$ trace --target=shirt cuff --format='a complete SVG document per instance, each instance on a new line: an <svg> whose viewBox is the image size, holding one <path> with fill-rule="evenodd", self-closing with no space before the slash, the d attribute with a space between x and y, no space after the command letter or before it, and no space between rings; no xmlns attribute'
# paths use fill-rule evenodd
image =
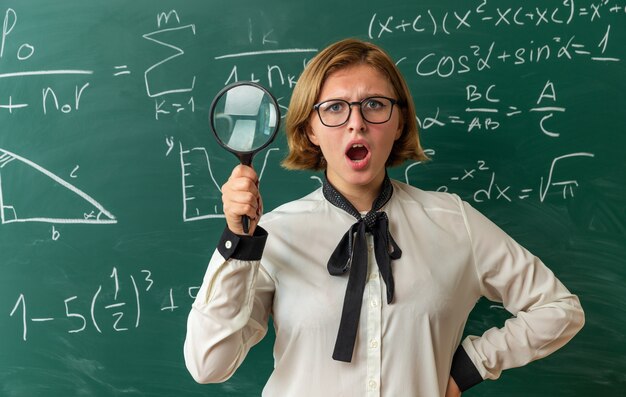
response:
<svg viewBox="0 0 626 397"><path fill-rule="evenodd" d="M453 357L450 373L460 390L463 392L483 381L483 379L479 372L462 346L459 346L456 351Z"/></svg>
<svg viewBox="0 0 626 397"><path fill-rule="evenodd" d="M231 258L240 260L255 261L260 260L264 249L268 234L262 227L257 226L253 235L252 236L244 235L238 235L234 233L227 227L225 229L221 237L217 247L220 254L226 259L230 259Z"/></svg>

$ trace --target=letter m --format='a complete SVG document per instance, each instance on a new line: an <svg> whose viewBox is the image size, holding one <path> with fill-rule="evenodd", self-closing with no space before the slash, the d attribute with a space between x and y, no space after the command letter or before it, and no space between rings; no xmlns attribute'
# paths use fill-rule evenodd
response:
<svg viewBox="0 0 626 397"><path fill-rule="evenodd" d="M174 16L177 22L180 24L180 20L176 10L172 10L167 13L163 12L159 13L157 16L157 25L160 29L163 19L165 20L165 24L168 24L171 17Z"/></svg>

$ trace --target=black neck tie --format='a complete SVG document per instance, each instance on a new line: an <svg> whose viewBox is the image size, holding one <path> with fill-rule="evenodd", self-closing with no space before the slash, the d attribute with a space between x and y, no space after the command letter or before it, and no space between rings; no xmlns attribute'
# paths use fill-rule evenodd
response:
<svg viewBox="0 0 626 397"><path fill-rule="evenodd" d="M342 195L325 179L323 189L324 197L332 204L354 216L357 220L345 234L329 259L327 267L330 274L334 276L341 276L349 271L349 275L339 329L333 354L333 359L346 362L350 362L352 358L358 327L364 290L367 278L368 252L366 240L366 232L372 233L374 239L375 255L380 273L386 285L387 297L387 303L392 303L394 292L394 281L390 261L401 257L402 252L393 239L388 230L388 219L385 212L379 211L391 198L393 191L392 184L386 174L380 194L376 199L370 211L363 217L346 198Z"/></svg>

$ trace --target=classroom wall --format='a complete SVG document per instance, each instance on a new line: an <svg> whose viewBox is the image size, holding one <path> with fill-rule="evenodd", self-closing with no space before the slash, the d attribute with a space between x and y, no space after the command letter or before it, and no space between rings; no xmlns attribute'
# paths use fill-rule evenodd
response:
<svg viewBox="0 0 626 397"><path fill-rule="evenodd" d="M485 382L464 394L468 396L580 396L613 395L626 389L626 201L625 197L626 5L623 1L432 1L362 2L226 1L66 1L5 0L0 3L0 281L0 396L257 396L272 369L272 331L252 352L232 379L220 385L197 385L187 373L182 356L186 317L224 223L219 189L237 160L216 144L207 125L210 100L226 83L252 79L269 88L278 99L284 116L294 86L306 62L325 46L344 37L364 38L384 47L396 61L412 90L424 146L432 160L427 163L408 163L389 171L392 177L423 189L453 192L469 202L542 259L582 301L588 324L573 341L554 355L520 369L506 371L500 380ZM261 188L266 210L320 187L320 173L286 171L279 166L288 149L283 134L253 162L261 177ZM511 316L496 302L478 301L465 333L479 334Z"/></svg>

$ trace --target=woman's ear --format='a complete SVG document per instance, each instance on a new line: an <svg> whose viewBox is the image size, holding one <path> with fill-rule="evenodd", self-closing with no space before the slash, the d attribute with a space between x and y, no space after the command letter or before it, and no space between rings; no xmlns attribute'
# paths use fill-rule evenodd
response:
<svg viewBox="0 0 626 397"><path fill-rule="evenodd" d="M319 141L316 134L310 126L308 126L306 134L310 142L316 146L319 146Z"/></svg>
<svg viewBox="0 0 626 397"><path fill-rule="evenodd" d="M402 111L401 116L398 121L398 127L395 136L394 140L398 140L402 135L403 130L404 126L404 122L406 115L404 111Z"/></svg>
<svg viewBox="0 0 626 397"><path fill-rule="evenodd" d="M400 121L399 126L395 135L395 139L393 140L397 140L402 136L403 128L403 123L401 122Z"/></svg>

